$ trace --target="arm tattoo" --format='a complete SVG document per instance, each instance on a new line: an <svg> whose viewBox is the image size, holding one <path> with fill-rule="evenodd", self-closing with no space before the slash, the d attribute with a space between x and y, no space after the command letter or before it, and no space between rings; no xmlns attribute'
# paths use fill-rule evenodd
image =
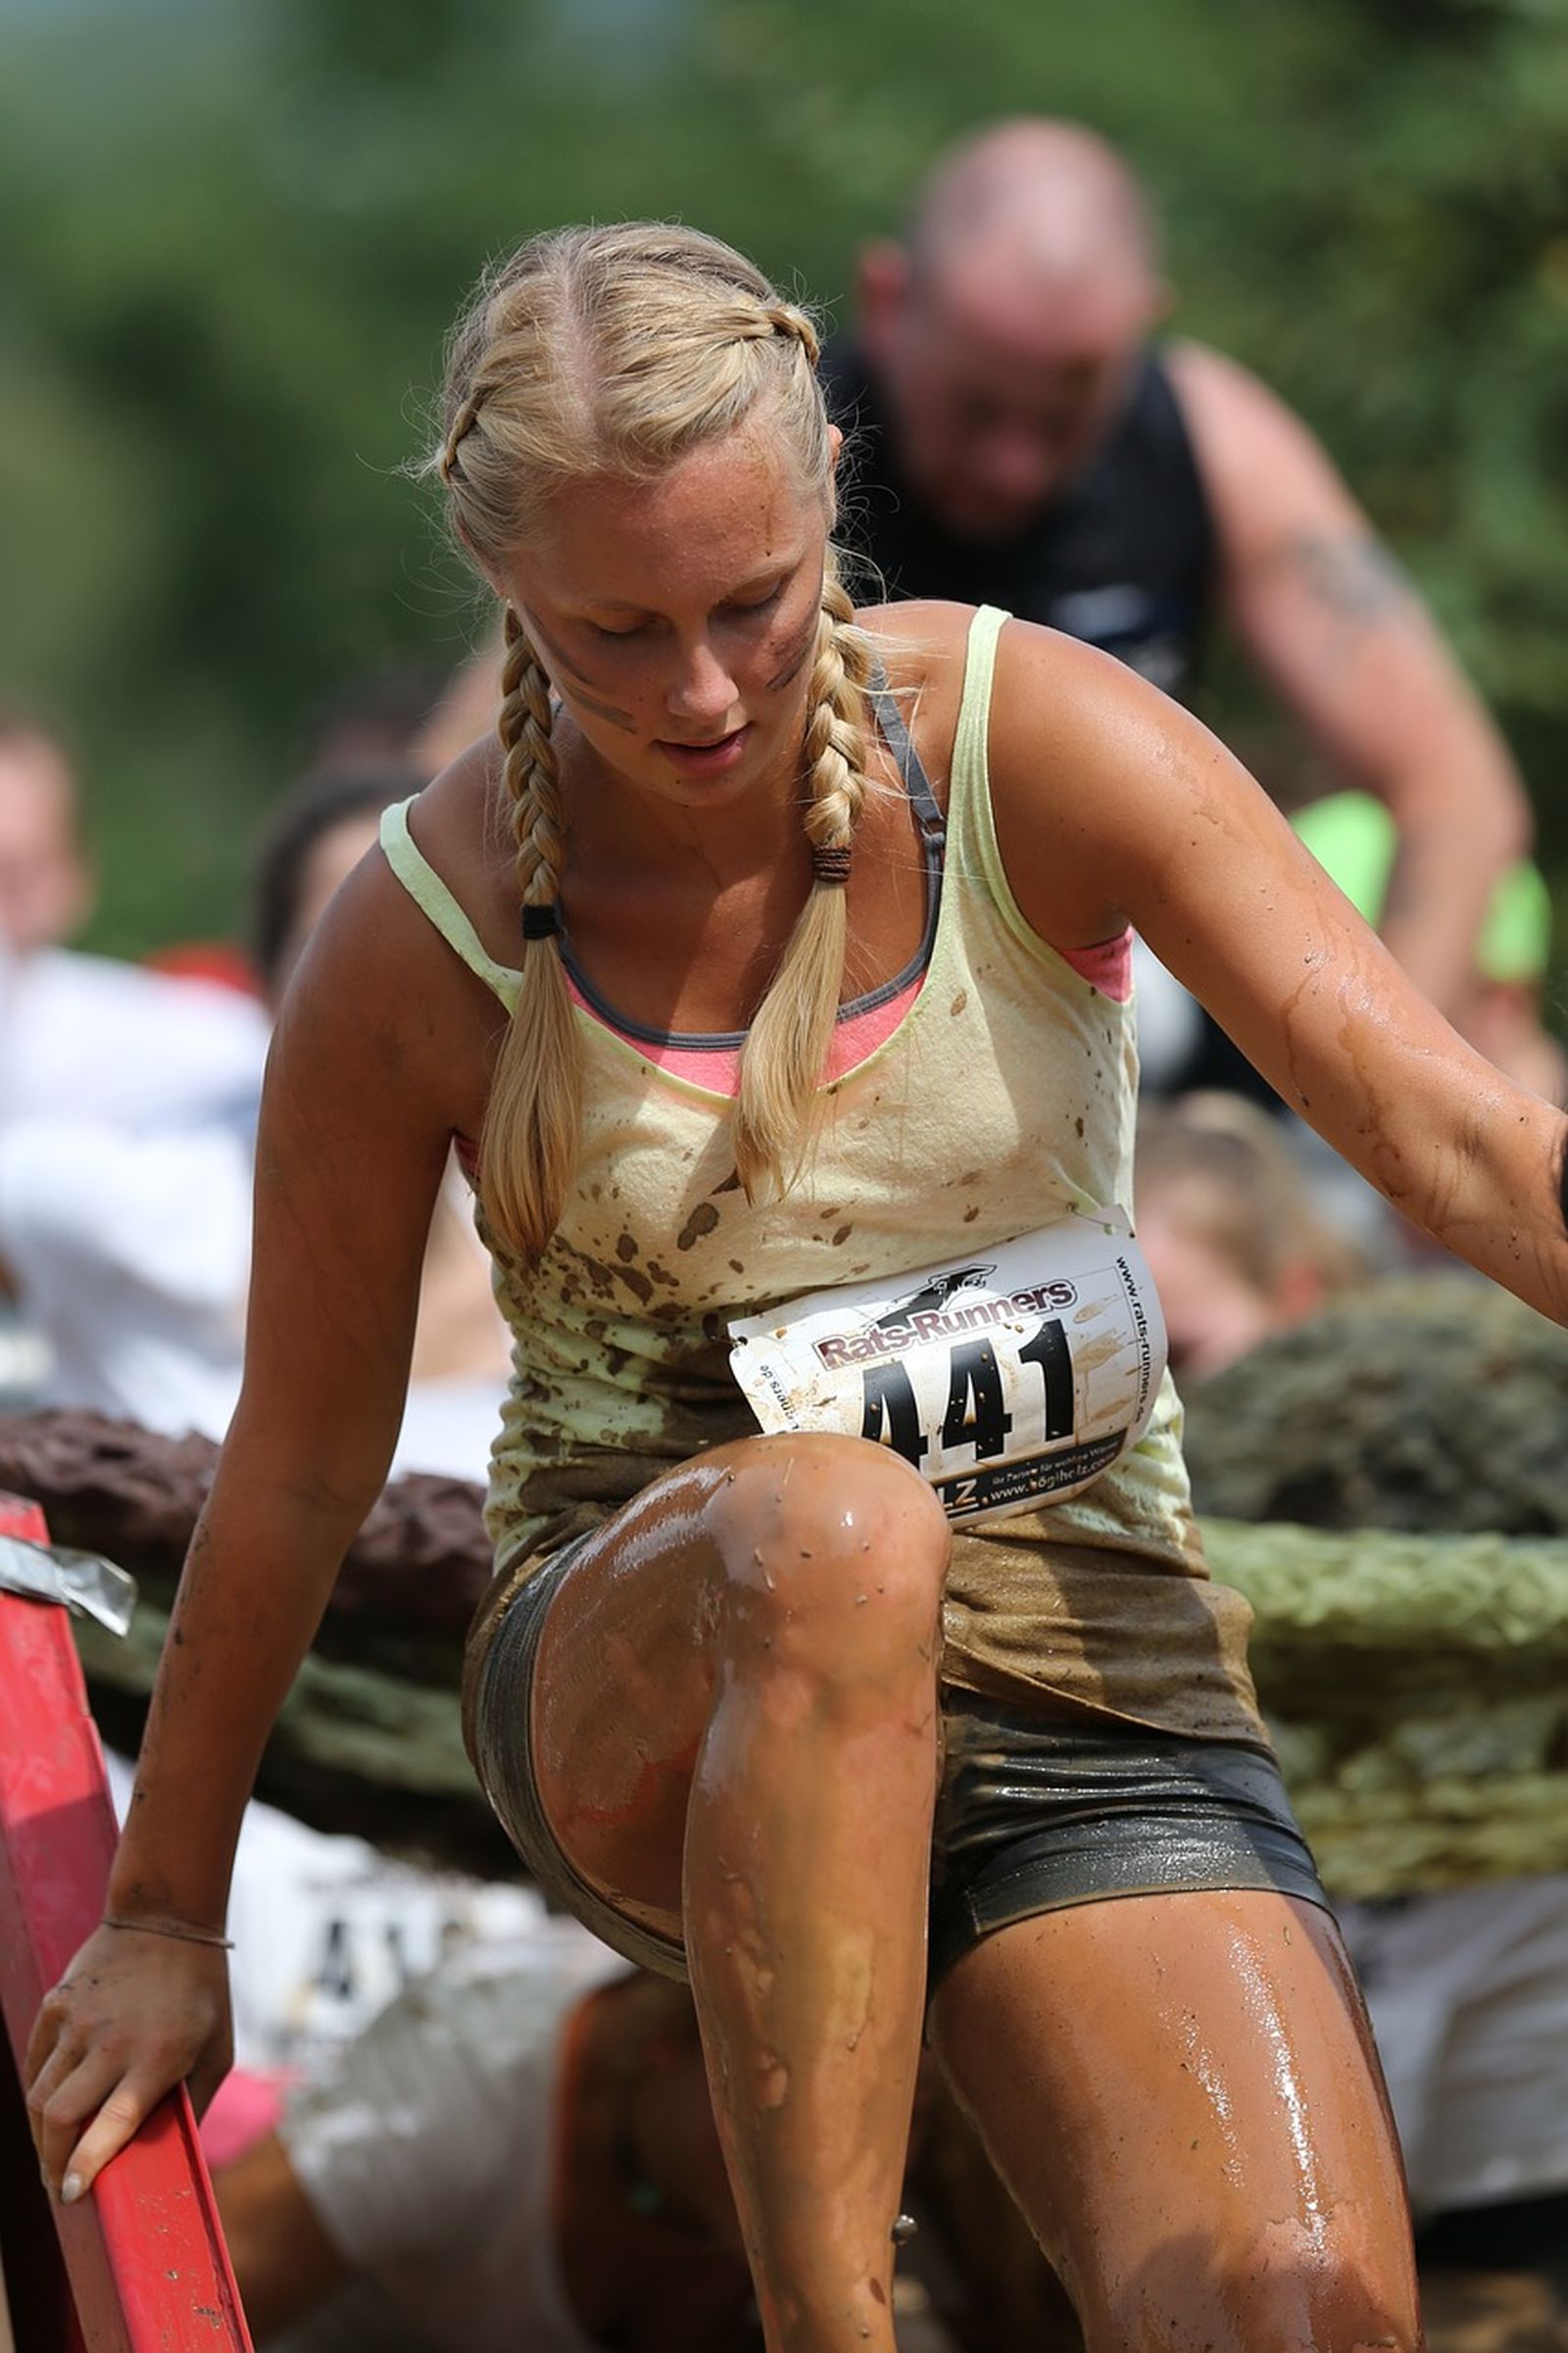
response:
<svg viewBox="0 0 1568 2353"><path fill-rule="evenodd" d="M1349 537L1303 533L1291 538L1281 547L1277 561L1294 565L1314 596L1344 624L1373 624L1392 611L1410 602L1411 594L1404 572L1392 553L1374 536Z"/></svg>

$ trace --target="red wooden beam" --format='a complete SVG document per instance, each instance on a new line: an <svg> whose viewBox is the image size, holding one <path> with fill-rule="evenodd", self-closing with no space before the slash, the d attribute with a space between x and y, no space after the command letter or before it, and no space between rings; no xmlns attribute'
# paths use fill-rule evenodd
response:
<svg viewBox="0 0 1568 2353"><path fill-rule="evenodd" d="M79 2204L66 2209L44 2197L21 2103L20 2067L39 2001L98 1920L116 1831L102 1755L64 1607L0 1592L0 1998L9 2048L0 2052L0 2245L18 2343L24 2353L221 2353L250 2346L189 2102L183 2087L167 2098ZM0 1535L47 1544L43 1513L31 1502L0 1493Z"/></svg>

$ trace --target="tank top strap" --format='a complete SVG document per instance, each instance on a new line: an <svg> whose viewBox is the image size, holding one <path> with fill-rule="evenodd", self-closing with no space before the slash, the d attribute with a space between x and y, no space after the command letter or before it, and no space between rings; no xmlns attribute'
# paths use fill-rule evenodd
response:
<svg viewBox="0 0 1568 2353"><path fill-rule="evenodd" d="M1004 908L1011 907L1011 897L1002 865L993 820L989 780L988 736L997 645L1004 626L1011 616L999 608L983 606L976 610L970 625L960 705L955 735L947 818L955 856L965 872L982 874L992 896Z"/></svg>
<svg viewBox="0 0 1568 2353"><path fill-rule="evenodd" d="M928 857L942 850L946 834L946 821L881 663L875 662L869 688L879 732L897 761Z"/></svg>
<svg viewBox="0 0 1568 2353"><path fill-rule="evenodd" d="M383 810L379 832L380 846L395 876L458 956L510 1010L514 1006L520 974L491 958L480 940L474 926L443 879L428 862L413 840L407 816L415 796Z"/></svg>

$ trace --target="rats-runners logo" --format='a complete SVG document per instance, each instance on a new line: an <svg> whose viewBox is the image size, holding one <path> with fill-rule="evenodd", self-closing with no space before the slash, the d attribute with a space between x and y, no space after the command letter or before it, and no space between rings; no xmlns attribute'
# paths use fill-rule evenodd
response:
<svg viewBox="0 0 1568 2353"><path fill-rule="evenodd" d="M874 1322L857 1332L828 1335L814 1343L814 1351L822 1365L835 1369L896 1355L916 1345L1014 1320L1020 1315L1059 1313L1075 1304L1079 1294L1074 1283L1060 1279L998 1296L985 1288L997 1268L994 1260L942 1271L897 1300Z"/></svg>

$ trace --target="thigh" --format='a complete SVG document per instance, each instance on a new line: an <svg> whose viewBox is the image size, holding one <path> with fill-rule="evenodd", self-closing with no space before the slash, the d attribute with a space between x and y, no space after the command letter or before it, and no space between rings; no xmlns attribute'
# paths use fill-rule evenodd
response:
<svg viewBox="0 0 1568 2353"><path fill-rule="evenodd" d="M858 1439L810 1435L741 1440L669 1473L570 1551L531 1599L526 1584L514 1603L526 1637L515 1641L507 1620L495 1630L480 1683L478 1751L506 1759L507 1797L484 1772L493 1801L540 1877L623 1951L653 1967L678 1966L683 1845L690 1786L719 1692L750 1688L764 1672L783 1679L871 1651L900 1611L937 1619L948 1540L931 1491L896 1454ZM598 1899L658 1940L655 1947L617 1937Z"/></svg>
<svg viewBox="0 0 1568 2353"><path fill-rule="evenodd" d="M1275 2347L1414 2346L1419 2337L1402 2172L1363 2008L1332 1918L1316 1904L1253 1889L1145 1895L1061 1909L998 1931L954 1966L933 2000L932 2040L1000 2171L1074 2298L1090 2348L1265 2353Z"/></svg>

